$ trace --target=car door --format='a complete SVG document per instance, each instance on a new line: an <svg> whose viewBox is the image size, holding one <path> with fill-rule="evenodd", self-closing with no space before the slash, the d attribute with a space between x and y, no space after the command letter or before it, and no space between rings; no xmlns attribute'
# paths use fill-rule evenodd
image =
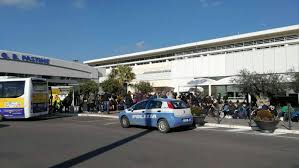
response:
<svg viewBox="0 0 299 168"><path fill-rule="evenodd" d="M128 113L127 113L131 124L134 125L145 125L145 112L146 106L148 102L149 101L143 101L141 102L140 102L131 107L128 111Z"/></svg>
<svg viewBox="0 0 299 168"><path fill-rule="evenodd" d="M162 101L158 100L150 100L148 103L146 111L145 120L145 125L148 126L156 127L157 123L157 120L161 114Z"/></svg>

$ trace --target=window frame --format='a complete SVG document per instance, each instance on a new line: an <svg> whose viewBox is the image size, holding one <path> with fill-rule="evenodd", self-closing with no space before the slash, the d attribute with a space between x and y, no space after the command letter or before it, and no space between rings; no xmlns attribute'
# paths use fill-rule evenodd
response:
<svg viewBox="0 0 299 168"><path fill-rule="evenodd" d="M148 102L148 100L144 100L146 101L142 101L134 105L132 108L134 111L137 110L141 110L146 109ZM137 106L141 104L144 103L145 103L145 107L140 109L136 109L136 105Z"/></svg>
<svg viewBox="0 0 299 168"><path fill-rule="evenodd" d="M0 98L17 98L23 96L25 93L25 81L2 81L4 82L0 82L0 83L2 86L0 91L1 95L0 93ZM14 83L14 86L18 86L13 88L18 88L13 90L15 90L15 95L12 96L12 94L8 95L10 96L5 96L7 95L6 93L8 90L11 94L11 92L10 92L8 87L6 87L7 84L11 83L9 84ZM22 89L22 93L20 92L22 94L17 94L18 91L16 90L19 89L17 90ZM22 88L20 87L21 85L22 87ZM13 86L12 84L11 86Z"/></svg>
<svg viewBox="0 0 299 168"><path fill-rule="evenodd" d="M159 100L150 100L147 105L146 109L158 109L162 108L163 102ZM151 108L148 106L150 106L152 102L157 102L161 103L160 107Z"/></svg>

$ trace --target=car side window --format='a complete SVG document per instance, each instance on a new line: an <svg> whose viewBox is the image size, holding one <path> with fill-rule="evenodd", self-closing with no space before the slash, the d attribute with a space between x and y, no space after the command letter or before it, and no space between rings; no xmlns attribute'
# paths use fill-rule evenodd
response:
<svg viewBox="0 0 299 168"><path fill-rule="evenodd" d="M133 107L134 110L138 110L145 109L148 102L149 101L144 101L142 102L141 102L137 104Z"/></svg>
<svg viewBox="0 0 299 168"><path fill-rule="evenodd" d="M162 102L160 101L150 101L148 105L148 109L150 109L161 108L162 104Z"/></svg>

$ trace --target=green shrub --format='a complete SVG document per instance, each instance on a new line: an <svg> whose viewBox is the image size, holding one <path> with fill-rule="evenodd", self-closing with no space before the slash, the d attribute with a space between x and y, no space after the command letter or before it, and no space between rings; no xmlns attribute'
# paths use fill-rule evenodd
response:
<svg viewBox="0 0 299 168"><path fill-rule="evenodd" d="M203 114L203 109L202 108L197 106L194 106L190 108L191 110L192 115L195 116L199 116Z"/></svg>
<svg viewBox="0 0 299 168"><path fill-rule="evenodd" d="M261 110L257 111L257 116L256 114L255 120L264 121L271 121L275 120L275 118L273 114L272 114L270 110Z"/></svg>

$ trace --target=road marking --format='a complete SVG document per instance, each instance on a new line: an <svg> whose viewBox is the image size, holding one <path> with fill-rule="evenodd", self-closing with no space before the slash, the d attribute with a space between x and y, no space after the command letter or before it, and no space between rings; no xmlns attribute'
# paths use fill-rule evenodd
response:
<svg viewBox="0 0 299 168"><path fill-rule="evenodd" d="M203 129L215 129L215 127L205 126L203 127L196 127L196 129L193 129L197 131ZM217 128L218 128L218 127L217 126Z"/></svg>
<svg viewBox="0 0 299 168"><path fill-rule="evenodd" d="M254 132L234 132L240 134L255 135L259 135L271 137L276 137L283 138L292 139L299 140L299 137L284 136L281 136L285 133L274 134L276 133L268 133Z"/></svg>
<svg viewBox="0 0 299 168"><path fill-rule="evenodd" d="M113 121L117 120L118 119L112 118L103 118L104 120Z"/></svg>
<svg viewBox="0 0 299 168"><path fill-rule="evenodd" d="M249 131L252 129L250 128L238 128L234 129L225 130L223 131L232 132L238 132Z"/></svg>
<svg viewBox="0 0 299 168"><path fill-rule="evenodd" d="M112 122L103 124L104 125L109 125L118 124L118 122Z"/></svg>
<svg viewBox="0 0 299 168"><path fill-rule="evenodd" d="M256 131L246 128L240 128L225 130L223 130L217 129L221 127L210 127L204 126L206 127L198 127L195 129L193 130L197 131L204 130L208 131L225 132L235 133L240 134L244 134L258 136L258 135L262 136L275 137L281 138L294 139L299 140L299 137L293 137L285 135L288 133L275 132L273 133L265 133ZM284 135L286 136L283 136Z"/></svg>

